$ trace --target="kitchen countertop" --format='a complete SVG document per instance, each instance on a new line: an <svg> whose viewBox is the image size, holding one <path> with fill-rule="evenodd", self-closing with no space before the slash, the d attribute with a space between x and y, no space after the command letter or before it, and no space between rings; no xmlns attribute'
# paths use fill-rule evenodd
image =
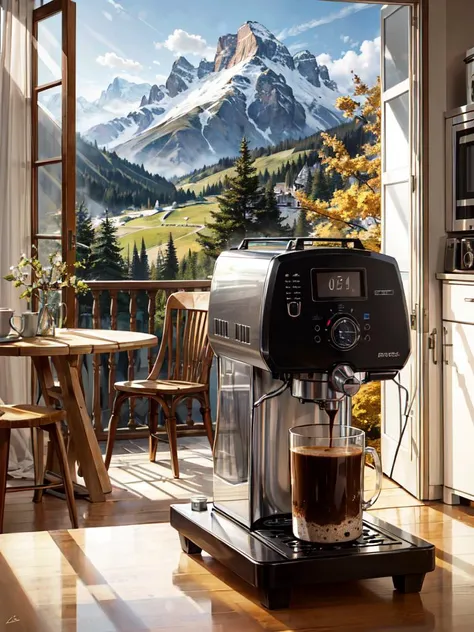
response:
<svg viewBox="0 0 474 632"><path fill-rule="evenodd" d="M436 279L443 281L454 281L462 283L474 283L474 273L453 272L453 273L436 273Z"/></svg>

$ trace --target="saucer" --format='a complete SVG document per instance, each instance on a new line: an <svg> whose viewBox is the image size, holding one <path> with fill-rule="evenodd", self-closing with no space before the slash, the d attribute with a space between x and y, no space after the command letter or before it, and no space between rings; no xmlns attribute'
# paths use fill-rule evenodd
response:
<svg viewBox="0 0 474 632"><path fill-rule="evenodd" d="M17 333L11 333L4 337L0 337L0 344L3 344L18 341L22 339L22 336Z"/></svg>

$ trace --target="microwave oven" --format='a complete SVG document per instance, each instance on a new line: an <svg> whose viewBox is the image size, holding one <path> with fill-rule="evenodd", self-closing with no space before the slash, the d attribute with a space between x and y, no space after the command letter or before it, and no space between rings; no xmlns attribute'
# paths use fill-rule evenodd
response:
<svg viewBox="0 0 474 632"><path fill-rule="evenodd" d="M446 177L446 232L474 231L474 104L459 109L446 116L446 164L447 168Z"/></svg>

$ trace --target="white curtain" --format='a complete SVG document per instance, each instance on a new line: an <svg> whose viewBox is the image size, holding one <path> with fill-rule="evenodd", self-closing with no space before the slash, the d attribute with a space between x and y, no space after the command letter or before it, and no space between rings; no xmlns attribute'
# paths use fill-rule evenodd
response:
<svg viewBox="0 0 474 632"><path fill-rule="evenodd" d="M0 307L9 307L19 314L26 309L26 301L19 301L19 291L3 279L10 266L16 263L23 252L29 252L31 236L30 210L31 170L30 148L31 142L31 64L33 0L0 0L0 6L2 10L0 42L1 49L0 60ZM30 399L31 383L30 360L26 359L0 357L0 396L6 403L28 403ZM12 432L9 467L9 473L16 477L31 477L33 464L30 441L30 430Z"/></svg>

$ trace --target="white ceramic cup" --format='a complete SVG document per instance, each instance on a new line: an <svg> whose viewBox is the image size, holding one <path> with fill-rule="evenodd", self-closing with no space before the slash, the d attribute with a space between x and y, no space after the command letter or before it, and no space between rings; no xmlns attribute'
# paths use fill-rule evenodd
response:
<svg viewBox="0 0 474 632"><path fill-rule="evenodd" d="M12 328L16 333L21 334L23 333L24 322L22 316L15 317L12 309L6 308L0 308L0 337L2 338L8 336ZM18 326L14 324L14 318L19 318L21 324Z"/></svg>
<svg viewBox="0 0 474 632"><path fill-rule="evenodd" d="M39 312L25 311L22 315L24 324L23 333L23 337L28 338L34 337L37 335L38 323Z"/></svg>

